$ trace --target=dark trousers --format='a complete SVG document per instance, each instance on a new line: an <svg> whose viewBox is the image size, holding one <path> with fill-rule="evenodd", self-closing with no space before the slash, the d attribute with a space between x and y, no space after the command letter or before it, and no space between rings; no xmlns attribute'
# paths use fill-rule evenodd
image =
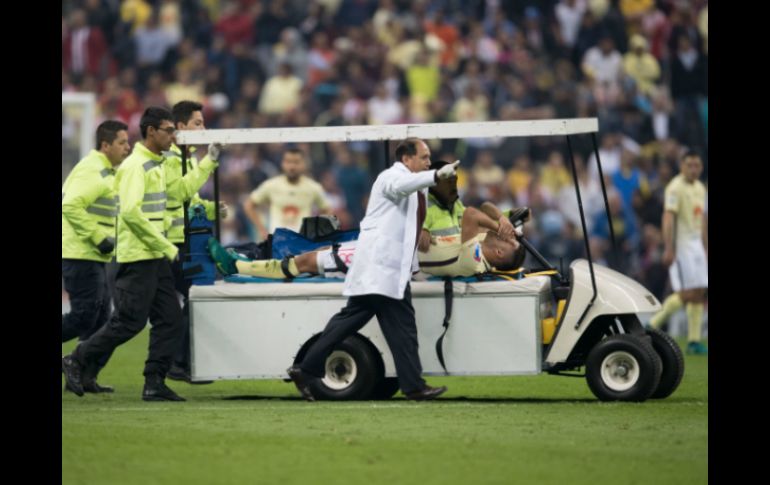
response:
<svg viewBox="0 0 770 485"><path fill-rule="evenodd" d="M62 259L62 273L65 289L69 295L71 308L69 313L62 315L62 343L77 337L85 341L108 321L111 313L111 303L106 278L105 263L94 261L70 259ZM99 369L105 365L111 355L107 354L97 362Z"/></svg>
<svg viewBox="0 0 770 485"><path fill-rule="evenodd" d="M107 289L104 263L95 261L68 259L62 259L62 273L65 289L69 294L71 309L69 313L62 315L62 342L66 342L76 337L86 339L91 335L108 320L110 313L110 302L109 293Z"/></svg>
<svg viewBox="0 0 770 485"><path fill-rule="evenodd" d="M190 371L190 344L189 321L189 290L191 286L191 280L184 278L182 265L183 258L181 257L174 261L171 265L174 280L175 290L183 296L182 317L182 336L180 340L180 344L173 357L173 363L186 370ZM180 256L184 255L184 243L175 243L180 252Z"/></svg>
<svg viewBox="0 0 770 485"><path fill-rule="evenodd" d="M401 390L407 394L424 388L426 384L421 376L422 370L418 352L417 332L414 309L411 302L411 287L407 285L403 299L399 300L376 294L350 297L345 307L330 320L319 339L311 346L300 365L301 370L317 377L324 377L326 359L336 345L355 333L369 322L375 314L393 356Z"/></svg>
<svg viewBox="0 0 770 485"><path fill-rule="evenodd" d="M106 275L110 298L113 304L114 309L115 305L114 301L116 292L115 291L115 282L117 277L117 273L119 266L114 256L111 261L105 264Z"/></svg>
<svg viewBox="0 0 770 485"><path fill-rule="evenodd" d="M155 259L119 264L115 285L115 311L109 322L76 348L72 355L77 362L86 367L105 355L110 353L118 346L132 338L144 328L149 318L152 327L150 333L149 354L145 364L144 375L165 375L169 368L174 353L178 348L182 327L181 309L174 288L174 282L170 263L165 259Z"/></svg>

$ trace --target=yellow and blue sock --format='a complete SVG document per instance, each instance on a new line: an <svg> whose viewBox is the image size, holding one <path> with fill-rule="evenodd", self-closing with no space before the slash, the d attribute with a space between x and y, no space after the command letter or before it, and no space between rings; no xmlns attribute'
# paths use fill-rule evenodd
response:
<svg viewBox="0 0 770 485"><path fill-rule="evenodd" d="M278 259L272 259L268 260L264 260L244 261L238 260L234 262L239 274L274 279L283 279L288 278L281 266L282 261ZM300 272L293 257L288 260L288 271L294 276L298 276Z"/></svg>

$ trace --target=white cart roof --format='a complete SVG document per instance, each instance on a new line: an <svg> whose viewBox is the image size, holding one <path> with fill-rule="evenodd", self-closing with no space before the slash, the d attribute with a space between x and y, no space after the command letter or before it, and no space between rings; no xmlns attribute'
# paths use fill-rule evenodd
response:
<svg viewBox="0 0 770 485"><path fill-rule="evenodd" d="M562 136L598 132L598 118L577 118L571 119L441 123L385 125L362 125L348 126L232 129L186 130L176 132L177 143L199 145L217 142L227 144L333 142L403 140L410 137L415 137L428 140L435 139L455 139L509 137Z"/></svg>

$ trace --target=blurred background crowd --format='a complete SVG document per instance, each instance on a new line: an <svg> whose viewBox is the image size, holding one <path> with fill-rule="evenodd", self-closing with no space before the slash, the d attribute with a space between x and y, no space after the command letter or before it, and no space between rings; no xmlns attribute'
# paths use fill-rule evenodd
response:
<svg viewBox="0 0 770 485"><path fill-rule="evenodd" d="M594 259L635 277L660 298L667 292L667 269L662 263L661 219L665 184L677 173L679 156L688 149L700 152L704 162L703 182L708 182L708 2L704 0L140 0L62 0L62 92L95 92L98 122L115 118L128 124L132 142L139 138L138 120L146 106L168 106L185 99L203 102L207 128L248 128L598 117L601 128L597 138L617 246L612 249L590 135L573 138L574 156ZM469 206L490 200L502 209L526 205L535 213L525 232L546 257L558 265L583 256L584 246L566 140L554 137L445 140L430 144L435 158L461 161L459 183L461 199ZM370 187L377 173L388 165L382 143L359 142L298 145L308 156L308 174L320 182L344 227L356 227L363 216ZM240 204L261 182L279 173L283 145L232 145L222 157L219 173L221 196L234 210L222 226L224 243L257 237ZM71 123L62 107L62 175L78 161L79 154ZM213 193L209 182L201 195Z"/></svg>

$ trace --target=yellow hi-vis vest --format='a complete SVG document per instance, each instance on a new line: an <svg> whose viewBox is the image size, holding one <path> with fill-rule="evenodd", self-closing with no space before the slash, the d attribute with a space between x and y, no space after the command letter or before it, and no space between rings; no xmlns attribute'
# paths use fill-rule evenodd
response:
<svg viewBox="0 0 770 485"><path fill-rule="evenodd" d="M182 170L181 149L172 143L170 151L164 153L166 159L163 164L166 180L166 189L168 200L166 211L166 217L171 221L167 236L172 243L180 244L184 242L184 202L189 200L193 204L203 204L206 210L207 216L212 221L215 217L215 208L213 202L201 198L197 192L201 188L218 164L207 155L198 163L195 157L190 155L187 160L187 172L183 177Z"/></svg>
<svg viewBox="0 0 770 485"><path fill-rule="evenodd" d="M425 220L423 224L423 229L429 231L432 238L450 237L461 233L461 225L462 217L465 207L461 201L457 199L450 211L442 205L434 195L429 193L428 200L428 205Z"/></svg>
<svg viewBox="0 0 770 485"><path fill-rule="evenodd" d="M162 166L165 158L148 150L142 143L137 142L131 154L122 163L116 174L116 185L120 201L118 221L117 262L123 263L162 258L174 259L178 251L177 247L169 241L165 235L168 226L165 217L165 211L167 204L165 173Z"/></svg>
<svg viewBox="0 0 770 485"><path fill-rule="evenodd" d="M89 154L77 163L66 179L62 188L62 258L108 262L114 253L102 254L96 246L105 239L109 239L114 245L116 232L115 226L118 207L118 199L114 184L115 172L111 163L104 153L93 149Z"/></svg>

